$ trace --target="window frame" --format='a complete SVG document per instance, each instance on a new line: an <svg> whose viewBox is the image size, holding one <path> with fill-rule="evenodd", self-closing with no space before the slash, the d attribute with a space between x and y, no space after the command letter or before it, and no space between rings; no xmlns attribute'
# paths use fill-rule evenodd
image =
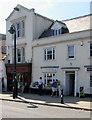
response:
<svg viewBox="0 0 92 120"><path fill-rule="evenodd" d="M51 73L47 72L49 73L43 73L44 75L43 74L44 78L44 84L45 86L49 85L54 81L56 80L56 73ZM47 81L52 81L50 83ZM48 80L49 79L51 80Z"/></svg>
<svg viewBox="0 0 92 120"><path fill-rule="evenodd" d="M7 47L5 46L1 46L1 52L2 54L6 54L6 51Z"/></svg>
<svg viewBox="0 0 92 120"><path fill-rule="evenodd" d="M16 22L15 26L16 28L16 37L19 38L25 37L25 20L21 20L21 21Z"/></svg>
<svg viewBox="0 0 92 120"><path fill-rule="evenodd" d="M90 74L90 88L92 88L92 74Z"/></svg>
<svg viewBox="0 0 92 120"><path fill-rule="evenodd" d="M44 61L52 61L56 60L56 48L54 47L50 47L48 48L44 48ZM51 48L51 52L50 54L50 50ZM49 55L48 53L49 51ZM51 58L50 59L50 57L51 57Z"/></svg>
<svg viewBox="0 0 92 120"><path fill-rule="evenodd" d="M60 30L62 29L54 29L54 35L60 35L62 31Z"/></svg>
<svg viewBox="0 0 92 120"><path fill-rule="evenodd" d="M92 56L91 54L92 54L91 51L92 53L91 45L92 47L92 43L90 43L90 56L91 58Z"/></svg>
<svg viewBox="0 0 92 120"><path fill-rule="evenodd" d="M19 48L16 48L16 61L17 63L24 63L25 61L25 48L23 47ZM21 61L19 62L18 60L18 50L21 50L21 57L20 55ZM14 47L12 50L12 64L14 61Z"/></svg>
<svg viewBox="0 0 92 120"><path fill-rule="evenodd" d="M75 59L75 45L73 44L71 45L67 45L67 58L70 59ZM69 47L73 47L73 52L72 50L73 54L73 57L70 57L69 53L70 55L69 51Z"/></svg>

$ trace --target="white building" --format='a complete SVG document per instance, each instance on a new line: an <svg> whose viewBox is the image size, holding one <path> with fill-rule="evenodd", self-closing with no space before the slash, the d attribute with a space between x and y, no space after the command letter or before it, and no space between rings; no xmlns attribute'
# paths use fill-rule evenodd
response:
<svg viewBox="0 0 92 120"><path fill-rule="evenodd" d="M88 15L68 20L63 21L63 22L59 21L55 21L47 18L36 13L34 9L28 9L20 5L17 5L17 6L9 16L6 20L6 40L7 48L8 62L6 66L7 70L7 78L9 91L12 85L13 71L13 36L8 33L8 30L12 24L16 27L17 43L17 72L18 80L20 80L24 84L27 80L28 85L32 82L34 82L38 80L41 75L43 79L43 83L47 85L53 81L53 80L58 79L60 82L64 90L64 94L66 95L70 95L77 96L77 93L79 93L79 89L82 85L84 87L84 91L86 94L90 94L90 91L92 87L92 78L90 74L90 72L92 69L90 62L92 56L92 52L90 38L91 40L90 34L91 30L90 25L90 19L91 15Z"/></svg>
<svg viewBox="0 0 92 120"><path fill-rule="evenodd" d="M29 87L31 82L32 64L32 40L37 39L38 39L40 35L44 32L44 30L48 29L48 27L52 24L53 20L51 20L36 13L34 9L28 9L20 5L17 5L11 13L6 20L6 38L7 52L8 58L6 66L7 74L7 86L9 91L13 90L12 89L13 71L14 55L14 51L13 38L14 38L8 31L11 25L14 25L16 29L16 49L16 60L17 64L16 68L17 70L17 74L18 80L25 84L25 82L27 82Z"/></svg>
<svg viewBox="0 0 92 120"><path fill-rule="evenodd" d="M84 16L68 20L62 22L66 23L67 26L70 32L71 33L61 34L63 33L55 35L54 36L46 37L45 34L41 36L43 37L43 38L35 40L32 42L33 50L33 56L32 71L32 75L33 81L37 81L40 75L41 77L42 75L43 79L44 84L49 85L49 83L53 81L54 79L58 79L60 82L64 90L64 94L66 95L70 95L77 96L77 93L79 93L79 90L83 85L85 94L92 94L91 92L92 90L92 75L90 74L92 70L91 61L92 53L92 49L91 36L90 19L91 15L88 15ZM50 29L54 28L52 29L59 31L59 26L58 28L56 22Z"/></svg>

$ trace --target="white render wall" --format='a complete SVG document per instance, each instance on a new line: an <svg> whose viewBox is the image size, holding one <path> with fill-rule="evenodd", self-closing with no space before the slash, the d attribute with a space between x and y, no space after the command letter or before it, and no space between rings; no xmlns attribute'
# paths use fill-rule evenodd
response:
<svg viewBox="0 0 92 120"><path fill-rule="evenodd" d="M19 11L13 11L10 15L6 20L6 45L10 47L7 47L7 50L8 58L11 62L12 64L12 55L13 41L12 36L8 31L11 25L22 20L25 20L25 36L22 38L16 38L17 46L18 47L25 47L25 60L26 62L31 61L32 57L32 48L31 43L32 45L32 39L33 41L36 37L36 39L41 35L43 31L47 29L52 23L52 21L35 13L34 9L29 10L29 9L22 7L24 6L18 5L17 6L19 9Z"/></svg>
<svg viewBox="0 0 92 120"><path fill-rule="evenodd" d="M64 87L64 71L60 68L65 67L80 67L79 71L78 72L77 89L77 93L79 90L80 86L84 86L84 89L85 93L90 93L90 72L85 71L84 65L90 65L90 60L89 56L90 50L89 51L90 42L89 44L90 38L86 38L87 34L88 31L87 31L83 33L75 33L70 36L68 36L68 39L71 38L73 38L74 35L79 34L80 38L68 40L62 41L63 37L66 37L68 34L62 36L56 37L51 37L51 39L46 38L42 40L40 39L36 41L36 39L33 43L33 54L32 73L32 81L37 81L41 75L43 78L43 74L42 71L40 67L47 66L59 66L59 67L56 74L56 78L59 79L63 87ZM52 61L44 61L44 48L48 48L49 47L55 47L56 49L56 60ZM71 60L67 59L67 45L75 45L75 59ZM80 45L81 41L83 41L83 46ZM81 37L85 36L84 39ZM60 42L55 42L55 40L58 41ZM59 41L61 38L61 42ZM47 44L45 43L46 41L47 43ZM39 43L39 45L36 44ZM51 43L52 41L52 45ZM72 66L71 64L72 62Z"/></svg>
<svg viewBox="0 0 92 120"><path fill-rule="evenodd" d="M33 36L34 34L33 40L36 39L38 39L41 34L46 30L49 28L53 21L45 17L43 17L38 14L34 14L34 32Z"/></svg>
<svg viewBox="0 0 92 120"><path fill-rule="evenodd" d="M8 31L12 23L13 25L14 21L15 23L23 18L25 21L25 37L21 38L17 38L16 40L17 44L17 48L19 45L19 48L21 44L21 46L23 45L24 47L24 44L26 49L25 50L26 58L25 56L25 61L31 60L32 56L31 51L32 53L31 49L30 45L31 47L31 42L33 38L33 31L32 33L33 29L33 17L32 17L34 13L33 14L33 10L29 11L25 9L20 6L17 7L21 10L18 12L14 11L12 15L6 20L6 32L7 36L6 37L6 45L10 47L9 48L7 51L9 52L8 60L9 58L12 64L12 53L13 43L12 36ZM25 44L26 42L26 46ZM28 52L29 51L31 52Z"/></svg>

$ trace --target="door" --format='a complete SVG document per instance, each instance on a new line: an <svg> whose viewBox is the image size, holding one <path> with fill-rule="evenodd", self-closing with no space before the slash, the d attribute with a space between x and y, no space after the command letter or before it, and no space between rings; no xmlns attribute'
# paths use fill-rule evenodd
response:
<svg viewBox="0 0 92 120"><path fill-rule="evenodd" d="M69 94L70 96L74 96L74 86L75 74L70 74L69 77Z"/></svg>
<svg viewBox="0 0 92 120"><path fill-rule="evenodd" d="M8 73L7 76L7 89L8 91L12 91L13 81L13 74L12 73Z"/></svg>
<svg viewBox="0 0 92 120"><path fill-rule="evenodd" d="M65 92L66 90L66 95L73 96L74 96L74 92L75 88L74 89L75 85L75 72L66 72L66 86L65 90L66 88Z"/></svg>

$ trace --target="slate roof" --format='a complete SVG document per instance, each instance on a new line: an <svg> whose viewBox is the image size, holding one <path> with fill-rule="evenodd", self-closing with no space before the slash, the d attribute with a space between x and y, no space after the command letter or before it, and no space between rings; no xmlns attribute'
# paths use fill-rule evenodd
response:
<svg viewBox="0 0 92 120"><path fill-rule="evenodd" d="M46 30L43 32L39 38L39 39L42 38L47 37L54 36L54 30L50 28L54 25L55 22L53 22L51 26ZM65 28L62 27L62 33L61 34L69 33L69 31L67 27ZM57 22L59 22L65 25L66 24L60 21Z"/></svg>

